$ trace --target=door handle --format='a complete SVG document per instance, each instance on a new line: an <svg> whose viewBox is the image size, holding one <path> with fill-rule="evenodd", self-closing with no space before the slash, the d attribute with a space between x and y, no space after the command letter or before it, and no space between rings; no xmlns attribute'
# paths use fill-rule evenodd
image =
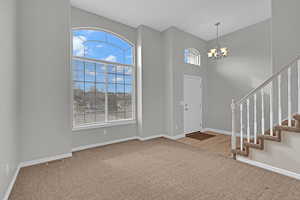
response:
<svg viewBox="0 0 300 200"><path fill-rule="evenodd" d="M186 111L188 111L189 110L188 105L189 104L185 104L184 109Z"/></svg>

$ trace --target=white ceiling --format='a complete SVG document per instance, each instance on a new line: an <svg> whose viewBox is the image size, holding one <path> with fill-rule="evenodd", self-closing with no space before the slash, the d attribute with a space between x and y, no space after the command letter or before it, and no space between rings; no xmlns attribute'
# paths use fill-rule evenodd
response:
<svg viewBox="0 0 300 200"><path fill-rule="evenodd" d="M174 26L180 29L195 35L205 40L210 40L215 38L216 32L214 24L219 21L222 23L221 32L222 35L229 33L248 26L267 19L271 17L271 0L71 0L72 5L85 10L120 22L137 28L140 25L146 25L155 29L162 31L172 26Z"/></svg>

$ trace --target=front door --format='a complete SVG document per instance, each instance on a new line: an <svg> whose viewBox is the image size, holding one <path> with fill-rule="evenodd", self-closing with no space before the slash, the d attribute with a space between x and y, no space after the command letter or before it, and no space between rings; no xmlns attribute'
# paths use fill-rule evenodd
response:
<svg viewBox="0 0 300 200"><path fill-rule="evenodd" d="M184 133L190 133L200 131L202 128L202 81L201 77L197 76L193 76L185 75L184 78Z"/></svg>

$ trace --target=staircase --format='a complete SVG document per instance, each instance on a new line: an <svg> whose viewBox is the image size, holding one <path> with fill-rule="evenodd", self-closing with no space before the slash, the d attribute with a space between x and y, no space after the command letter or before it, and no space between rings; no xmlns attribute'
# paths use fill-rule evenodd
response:
<svg viewBox="0 0 300 200"><path fill-rule="evenodd" d="M248 157L251 148L260 150L264 150L265 146L265 140L269 140L275 142L281 142L284 132L300 133L300 56L298 56L285 66L278 72L273 75L263 83L238 101L232 100L231 108L232 110L232 127L231 146L234 159L238 155Z"/></svg>

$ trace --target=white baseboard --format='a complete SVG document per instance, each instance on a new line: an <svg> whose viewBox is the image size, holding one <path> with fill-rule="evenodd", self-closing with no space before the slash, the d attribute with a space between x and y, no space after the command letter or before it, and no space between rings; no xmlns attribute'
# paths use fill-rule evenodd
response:
<svg viewBox="0 0 300 200"><path fill-rule="evenodd" d="M183 138L187 135L185 134L179 134L181 135L171 136L167 135L163 135L163 137L173 140L175 140Z"/></svg>
<svg viewBox="0 0 300 200"><path fill-rule="evenodd" d="M146 137L137 137L137 139L141 141L145 141L158 138L163 137L165 136L162 134L158 135L157 135Z"/></svg>
<svg viewBox="0 0 300 200"><path fill-rule="evenodd" d="M3 200L8 200L8 199L10 195L12 190L15 183L21 167L22 166L18 165L16 170L10 183L5 193Z"/></svg>
<svg viewBox="0 0 300 200"><path fill-rule="evenodd" d="M35 165L45 163L52 161L58 160L66 158L72 157L72 153L67 153L65 154L64 154L48 157L40 159L28 161L21 162L20 167L21 165L21 169L22 167L26 167Z"/></svg>
<svg viewBox="0 0 300 200"><path fill-rule="evenodd" d="M204 127L203 132L208 131L215 132L216 133L220 133L226 135L231 135L233 134L229 131L218 129L209 128L205 128Z"/></svg>
<svg viewBox="0 0 300 200"><path fill-rule="evenodd" d="M133 137L127 138L115 140L106 142L93 144L80 146L78 147L73 148L72 151L73 152L81 151L83 150L99 147L107 145L112 144L123 142L129 141L130 140L139 139L139 138L135 136Z"/></svg>
<svg viewBox="0 0 300 200"><path fill-rule="evenodd" d="M111 141L100 143L93 144L76 147L72 149L72 152L75 152L89 149L103 146L107 145L112 144L129 141L131 140L135 140L136 139L141 141L145 141L158 138L163 137L173 140L176 140L185 137L185 134L178 135L174 136L164 135L166 134L159 134L161 135L156 135L147 137L143 137L137 136L121 139Z"/></svg>
<svg viewBox="0 0 300 200"><path fill-rule="evenodd" d="M267 164L255 161L239 156L237 156L237 160L241 162L261 168L283 175L299 180L300 180L300 174L283 169L275 167L272 166Z"/></svg>

